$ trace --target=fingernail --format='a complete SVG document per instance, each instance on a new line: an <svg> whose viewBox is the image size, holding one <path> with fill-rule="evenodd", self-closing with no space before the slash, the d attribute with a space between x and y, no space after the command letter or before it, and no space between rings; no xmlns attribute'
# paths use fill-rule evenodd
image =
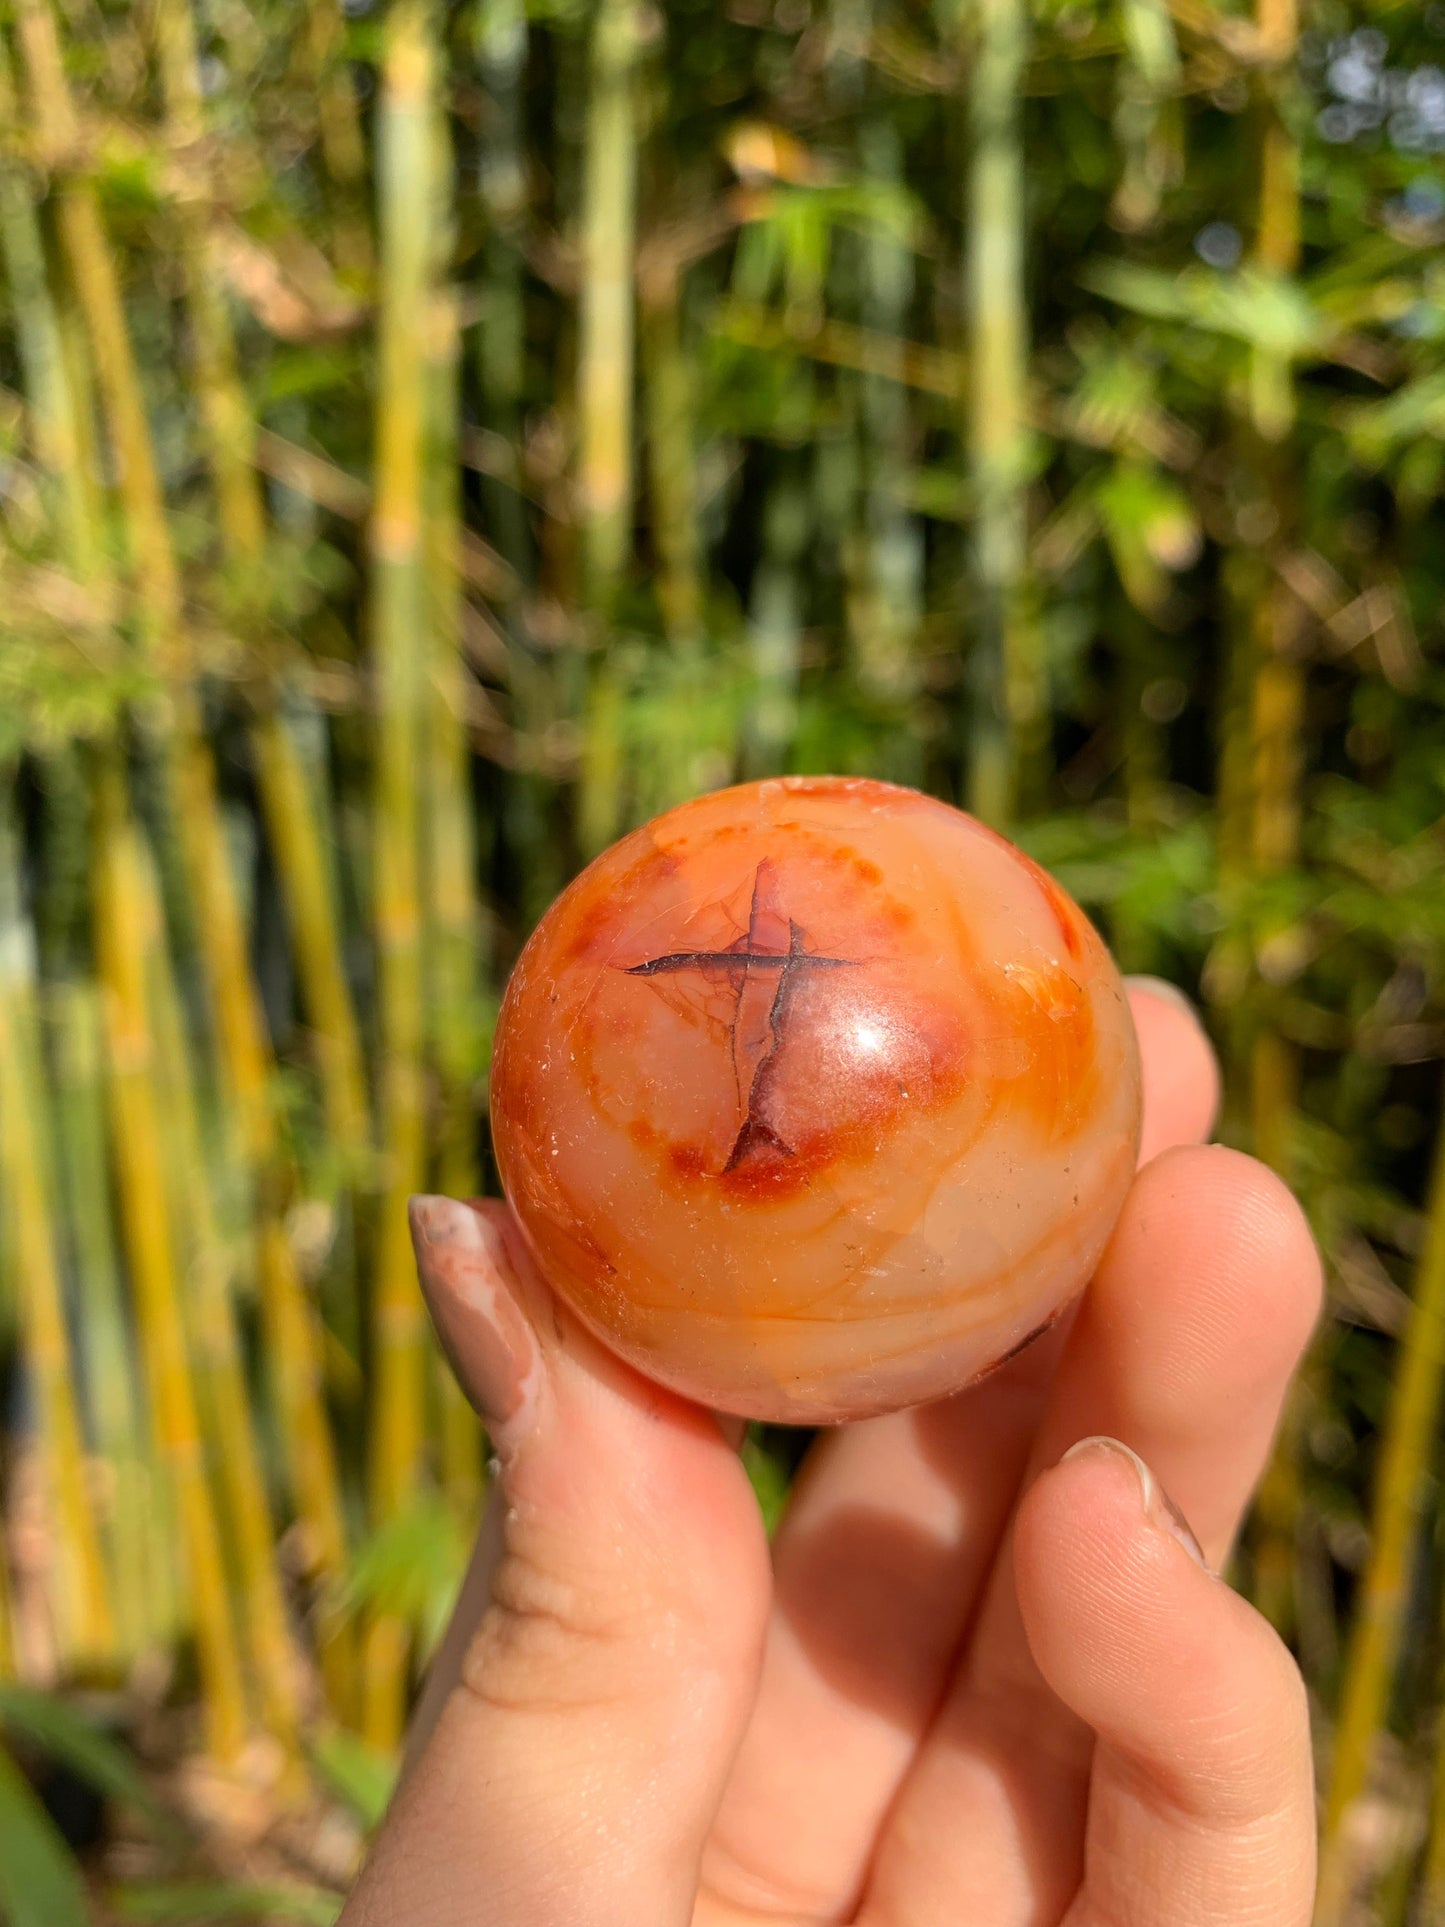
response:
<svg viewBox="0 0 1445 1927"><path fill-rule="evenodd" d="M1203 1551L1186 1517L1159 1483L1149 1466L1137 1453L1117 1439L1104 1435L1094 1435L1080 1440L1063 1455L1060 1464L1091 1454L1109 1454L1127 1461L1133 1469L1139 1485L1144 1514L1152 1525L1173 1537L1198 1564L1208 1569Z"/></svg>
<svg viewBox="0 0 1445 1927"><path fill-rule="evenodd" d="M509 1288L506 1257L496 1230L468 1205L446 1197L420 1196L410 1199L408 1212L422 1290L439 1340L463 1389L484 1423L494 1447L504 1455L528 1429L542 1372L541 1354L534 1331Z"/></svg>
<svg viewBox="0 0 1445 1927"><path fill-rule="evenodd" d="M1136 974L1124 977L1124 983L1128 989L1140 991L1185 1013L1198 1025L1203 1023L1198 1009L1192 1000L1173 983L1153 975Z"/></svg>

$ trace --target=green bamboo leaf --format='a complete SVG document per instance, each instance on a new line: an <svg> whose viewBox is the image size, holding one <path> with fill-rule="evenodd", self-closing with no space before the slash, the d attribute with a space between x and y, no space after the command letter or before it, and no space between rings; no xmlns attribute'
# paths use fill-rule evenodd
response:
<svg viewBox="0 0 1445 1927"><path fill-rule="evenodd" d="M63 1839L10 1755L0 1748L0 1912L9 1927L91 1927L92 1917L81 1875Z"/></svg>
<svg viewBox="0 0 1445 1927"><path fill-rule="evenodd" d="M1154 612L1168 591L1170 573L1190 567L1197 559L1203 542L1196 512L1183 490L1159 472L1128 461L1114 464L1094 490L1094 501L1119 577L1132 603L1146 613Z"/></svg>
<svg viewBox="0 0 1445 1927"><path fill-rule="evenodd" d="M1294 280L1249 268L1230 275L1193 267L1171 274L1114 259L1087 263L1079 278L1085 288L1123 307L1152 319L1184 322L1227 338L1232 338L1285 358L1304 358L1321 351L1331 332L1307 292Z"/></svg>
<svg viewBox="0 0 1445 1927"><path fill-rule="evenodd" d="M198 1882L190 1883L134 1884L115 1890L110 1897L120 1920L151 1923L174 1923L174 1927L205 1927L226 1921L299 1922L305 1927L329 1927L337 1919L342 1903L341 1897L318 1889L256 1886L224 1882ZM46 1927L61 1927L59 1921Z"/></svg>
<svg viewBox="0 0 1445 1927"><path fill-rule="evenodd" d="M310 1749L312 1763L333 1792L348 1806L369 1833L379 1824L392 1795L397 1773L397 1760L368 1746L359 1737L341 1728L319 1738Z"/></svg>
<svg viewBox="0 0 1445 1927"><path fill-rule="evenodd" d="M357 1549L344 1593L350 1609L394 1615L417 1628L424 1648L429 1650L439 1639L459 1586L470 1546L449 1506L438 1495L423 1495L374 1529Z"/></svg>
<svg viewBox="0 0 1445 1927"><path fill-rule="evenodd" d="M177 1822L146 1785L133 1759L122 1746L95 1728L75 1706L56 1695L12 1684L0 1685L0 1724L67 1768L99 1792L132 1805L160 1829L175 1830Z"/></svg>
<svg viewBox="0 0 1445 1927"><path fill-rule="evenodd" d="M1078 278L1085 289L1135 313L1153 319L1175 321L1186 319L1188 312L1181 275L1114 259L1099 259L1085 264Z"/></svg>
<svg viewBox="0 0 1445 1927"><path fill-rule="evenodd" d="M1374 463L1382 461L1391 450L1422 437L1445 438L1445 369L1434 369L1403 385L1385 399L1348 410L1344 422L1353 449L1361 459Z"/></svg>
<svg viewBox="0 0 1445 1927"><path fill-rule="evenodd" d="M1148 89L1156 94L1172 90L1179 82L1182 65L1172 17L1163 0L1120 0L1120 22L1130 61Z"/></svg>

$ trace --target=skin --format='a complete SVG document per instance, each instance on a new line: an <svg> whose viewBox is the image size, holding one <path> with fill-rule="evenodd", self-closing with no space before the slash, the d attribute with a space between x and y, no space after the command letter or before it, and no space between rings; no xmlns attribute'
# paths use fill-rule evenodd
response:
<svg viewBox="0 0 1445 1927"><path fill-rule="evenodd" d="M1075 1316L975 1389L921 1409L838 1428L819 1439L770 1554L726 1425L620 1364L548 1297L503 1209L420 1200L414 1215L423 1282L442 1338L489 1427L501 1467L456 1617L423 1697L401 1790L342 1917L345 1927L412 1921L438 1927L772 1927L850 1921L870 1927L1306 1927L1314 1893L1314 1811L1305 1694L1292 1660L1262 1619L1216 1576L1265 1459L1289 1378L1319 1311L1320 1267L1297 1205L1268 1171L1234 1152L1202 1145L1214 1117L1218 1074L1188 1009L1146 983L1130 987L1146 1074L1142 1163L1117 1229Z"/></svg>

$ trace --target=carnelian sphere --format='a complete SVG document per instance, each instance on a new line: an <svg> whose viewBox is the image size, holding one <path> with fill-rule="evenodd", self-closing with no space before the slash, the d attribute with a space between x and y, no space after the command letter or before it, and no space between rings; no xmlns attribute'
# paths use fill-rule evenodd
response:
<svg viewBox="0 0 1445 1927"><path fill-rule="evenodd" d="M870 780L813 778L764 781L705 796L660 816L607 850L554 902L525 947L506 991L497 1033L492 1104L494 1143L507 1193L544 1277L604 1341L654 1379L728 1413L805 1424L850 1419L935 1398L965 1385L1044 1329L1085 1282L1114 1224L1135 1164L1140 1112L1138 1050L1121 982L1105 946L1070 897L1028 857L971 817L913 791Z"/></svg>

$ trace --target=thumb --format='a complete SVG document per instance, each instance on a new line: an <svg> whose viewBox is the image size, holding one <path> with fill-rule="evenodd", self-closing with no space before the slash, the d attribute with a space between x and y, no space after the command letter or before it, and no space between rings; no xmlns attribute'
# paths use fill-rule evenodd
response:
<svg viewBox="0 0 1445 1927"><path fill-rule="evenodd" d="M698 1861L756 1690L769 1588L766 1540L746 1477L711 1415L650 1384L606 1352L545 1290L504 1205L414 1200L413 1230L424 1291L444 1345L487 1427L500 1467L470 1584L486 1603L455 1657L451 1685L342 1918L346 1927L414 1920L432 1927L622 1927L685 1927L693 1915Z"/></svg>

